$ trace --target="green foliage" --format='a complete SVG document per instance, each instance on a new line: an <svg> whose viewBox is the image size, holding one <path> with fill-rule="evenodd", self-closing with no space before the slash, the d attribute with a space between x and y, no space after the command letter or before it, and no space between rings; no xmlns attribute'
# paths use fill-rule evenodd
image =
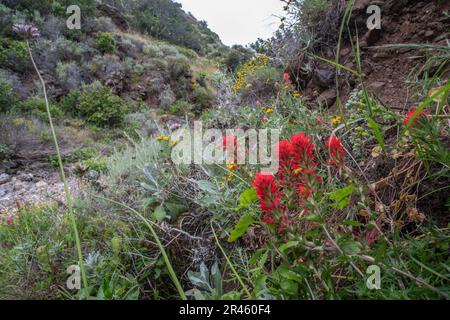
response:
<svg viewBox="0 0 450 320"><path fill-rule="evenodd" d="M95 42L96 47L100 52L105 53L111 53L115 50L116 46L116 42L113 37L111 33L106 32L102 32L96 35Z"/></svg>
<svg viewBox="0 0 450 320"><path fill-rule="evenodd" d="M171 79L178 79L182 77L191 77L192 73L191 68L189 62L186 58L180 58L172 57L168 59L169 72L170 72Z"/></svg>
<svg viewBox="0 0 450 320"><path fill-rule="evenodd" d="M233 72L234 72L241 66L251 59L253 57L253 53L244 47L240 45L234 45L230 51L227 54L225 58L223 63L227 68L229 70Z"/></svg>
<svg viewBox="0 0 450 320"><path fill-rule="evenodd" d="M185 115L190 113L195 110L196 106L184 100L177 100L176 102L169 107L168 112L174 115Z"/></svg>
<svg viewBox="0 0 450 320"><path fill-rule="evenodd" d="M14 92L12 87L9 83L5 82L0 82L0 112L5 112L10 111L15 109L18 103L18 100Z"/></svg>
<svg viewBox="0 0 450 320"><path fill-rule="evenodd" d="M133 1L130 0L122 2L123 9L130 17L131 24L137 29L159 39L166 40L172 43L192 49L199 53L204 53L209 51L211 46L221 47L222 45L217 35L210 31L205 23L198 23L181 9L181 4L168 0L155 0Z"/></svg>
<svg viewBox="0 0 450 320"><path fill-rule="evenodd" d="M107 171L107 158L105 157L94 157L82 161L82 162L88 169L96 171L101 173Z"/></svg>
<svg viewBox="0 0 450 320"><path fill-rule="evenodd" d="M116 126L122 123L126 109L126 103L119 97L113 94L109 88L104 86L102 86L96 89L85 89L83 92L73 91L63 100L62 105L65 110L83 118L90 123L101 126Z"/></svg>
<svg viewBox="0 0 450 320"><path fill-rule="evenodd" d="M42 120L47 121L48 117L46 106L46 102L44 98L36 97L31 97L21 104L21 110L33 116L37 117ZM49 106L52 117L57 118L61 118L64 114L62 110L60 109L58 105L51 102L49 102Z"/></svg>
<svg viewBox="0 0 450 320"><path fill-rule="evenodd" d="M255 222L252 216L250 215L246 215L242 216L232 232L231 232L230 236L228 240L230 242L234 242L247 232L248 227L254 223Z"/></svg>
<svg viewBox="0 0 450 320"><path fill-rule="evenodd" d="M8 159L13 155L14 151L9 145L2 143L0 143L0 161L6 159Z"/></svg>
<svg viewBox="0 0 450 320"><path fill-rule="evenodd" d="M16 71L24 71L29 65L29 56L26 44L22 41L13 40L9 38L0 37L0 65L5 66L12 69Z"/></svg>
<svg viewBox="0 0 450 320"><path fill-rule="evenodd" d="M235 300L239 299L240 295L239 293L235 291L226 293L224 293L223 288L223 278L217 262L215 262L209 271L207 267L204 263L201 263L199 272L188 271L188 277L190 281L195 288L186 292L186 295L192 297L196 300Z"/></svg>
<svg viewBox="0 0 450 320"><path fill-rule="evenodd" d="M91 16L95 14L96 0L77 0L76 3L70 0L42 0L38 1L28 0L6 0L6 5L10 8L17 10L27 12L31 15L36 11L42 15L46 15L51 13L57 15L66 17L66 8L74 3L79 6L83 15Z"/></svg>
<svg viewBox="0 0 450 320"><path fill-rule="evenodd" d="M259 68L254 71L250 73L245 77L246 87L242 89L242 93L244 97L257 96L262 97L267 96L271 96L277 91L276 84L280 82L280 72L276 69L267 65L266 67Z"/></svg>
<svg viewBox="0 0 450 320"><path fill-rule="evenodd" d="M71 158L76 161L79 160L81 161L90 159L96 157L98 154L98 152L96 148L92 147L84 147L86 148L81 148L77 150L72 154Z"/></svg>
<svg viewBox="0 0 450 320"><path fill-rule="evenodd" d="M214 102L214 97L212 93L206 88L202 87L195 88L192 94L194 103L198 106L198 111L201 111L212 106L213 100Z"/></svg>

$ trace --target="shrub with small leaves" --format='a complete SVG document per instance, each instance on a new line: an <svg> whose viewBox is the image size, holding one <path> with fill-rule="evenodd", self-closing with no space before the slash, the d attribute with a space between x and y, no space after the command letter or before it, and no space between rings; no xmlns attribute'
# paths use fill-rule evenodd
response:
<svg viewBox="0 0 450 320"><path fill-rule="evenodd" d="M194 109L195 111L195 105L192 104L184 100L179 100L177 101L169 107L168 111L172 114L177 115L183 115L191 113Z"/></svg>
<svg viewBox="0 0 450 320"><path fill-rule="evenodd" d="M214 97L212 93L206 88L202 87L195 88L192 94L193 96L193 100L198 107L202 110L210 107L212 104Z"/></svg>
<svg viewBox="0 0 450 320"><path fill-rule="evenodd" d="M96 37L95 42L97 49L103 53L111 53L115 50L116 46L116 42L113 37L111 33L105 32L100 32Z"/></svg>
<svg viewBox="0 0 450 320"><path fill-rule="evenodd" d="M13 109L17 105L18 101L12 87L9 83L5 82L0 82L0 112L5 112Z"/></svg>
<svg viewBox="0 0 450 320"><path fill-rule="evenodd" d="M27 49L26 44L22 41L18 41L7 38L0 38L0 65L5 66L15 71L23 71L29 64L29 58Z"/></svg>
<svg viewBox="0 0 450 320"><path fill-rule="evenodd" d="M27 113L40 119L46 121L48 118L47 112L46 103L44 98L36 97L31 97L24 102L21 106L21 109ZM51 102L49 102L49 108L51 113L54 118L60 118L64 115L62 111L58 106Z"/></svg>
<svg viewBox="0 0 450 320"><path fill-rule="evenodd" d="M115 126L121 124L126 106L125 102L119 97L113 94L109 88L105 87L101 87L100 89L93 91L85 91L80 94L78 103L74 109L74 113L86 119L87 121L100 126ZM76 95L73 95L74 101Z"/></svg>

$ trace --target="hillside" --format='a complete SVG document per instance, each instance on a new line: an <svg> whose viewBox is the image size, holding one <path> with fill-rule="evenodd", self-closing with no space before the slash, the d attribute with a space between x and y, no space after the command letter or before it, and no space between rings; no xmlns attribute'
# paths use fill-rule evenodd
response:
<svg viewBox="0 0 450 320"><path fill-rule="evenodd" d="M0 266L0 299L260 300L449 299L450 124L449 119L450 21L448 1L376 0L382 13L381 29L367 29L369 0L322 0L286 1L280 28L271 39L259 40L248 47L223 45L218 35L172 0L80 0L81 30L66 28L68 0L3 0L0 4ZM79 288L69 286L67 269L73 267L80 269Z"/></svg>

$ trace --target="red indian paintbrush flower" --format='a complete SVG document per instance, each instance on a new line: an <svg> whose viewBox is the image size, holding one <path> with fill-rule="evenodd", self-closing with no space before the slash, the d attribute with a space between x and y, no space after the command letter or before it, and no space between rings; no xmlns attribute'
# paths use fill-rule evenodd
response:
<svg viewBox="0 0 450 320"><path fill-rule="evenodd" d="M267 212L271 211L279 205L281 199L281 195L278 191L278 187L275 182L275 178L271 175L266 173L258 173L255 178L253 184L254 187L257 192L257 195L260 200L260 206L262 211Z"/></svg>
<svg viewBox="0 0 450 320"><path fill-rule="evenodd" d="M412 121L412 124L419 124L419 120L421 120L422 119L424 115L428 115L432 112L429 110L423 110L419 112L417 112L418 110L416 109L412 109L407 112L407 115L403 122L404 122L405 125L411 124ZM417 113L417 115L413 121L412 120L413 116Z"/></svg>
<svg viewBox="0 0 450 320"><path fill-rule="evenodd" d="M276 154L279 158L280 163L284 164L290 160L291 159L292 151L292 146L290 142L285 140L282 140L277 144L275 148L275 152Z"/></svg>
<svg viewBox="0 0 450 320"><path fill-rule="evenodd" d="M301 199L306 199L310 197L312 193L311 189L303 185L300 185L298 188L298 194Z"/></svg>
<svg viewBox="0 0 450 320"><path fill-rule="evenodd" d="M330 155L330 158L328 162L330 164L340 164L343 162L344 158L345 152L340 140L335 136L331 136L333 137L328 138L326 142L326 146L328 151Z"/></svg>
<svg viewBox="0 0 450 320"><path fill-rule="evenodd" d="M314 146L315 145L310 142L310 138L306 135L302 133L298 133L300 134L293 135L291 138L292 152L293 152L295 157L300 160L305 159L312 159L313 157L313 152Z"/></svg>

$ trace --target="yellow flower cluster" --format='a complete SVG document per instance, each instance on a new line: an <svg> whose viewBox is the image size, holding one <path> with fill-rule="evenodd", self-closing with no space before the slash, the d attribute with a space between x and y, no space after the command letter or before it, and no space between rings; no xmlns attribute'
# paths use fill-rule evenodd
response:
<svg viewBox="0 0 450 320"><path fill-rule="evenodd" d="M166 142L170 141L170 136L168 136L160 135L156 137L156 140L159 141L166 141Z"/></svg>
<svg viewBox="0 0 450 320"><path fill-rule="evenodd" d="M237 164L235 163L231 163L233 164L228 164L227 167L229 171L230 169L230 172L227 177L227 182L231 182L234 176L234 172L239 168Z"/></svg>
<svg viewBox="0 0 450 320"><path fill-rule="evenodd" d="M233 86L233 90L237 92L248 86L247 85L246 78L249 74L253 73L257 70L262 68L266 66L269 60L268 56L264 54L262 54L258 56L258 57L251 60L244 64L242 68L238 73L237 71L237 78Z"/></svg>
<svg viewBox="0 0 450 320"><path fill-rule="evenodd" d="M175 147L179 142L178 140L174 140L172 141L170 136L160 135L156 137L156 140L162 142L169 142L171 141L171 145L173 147Z"/></svg>

